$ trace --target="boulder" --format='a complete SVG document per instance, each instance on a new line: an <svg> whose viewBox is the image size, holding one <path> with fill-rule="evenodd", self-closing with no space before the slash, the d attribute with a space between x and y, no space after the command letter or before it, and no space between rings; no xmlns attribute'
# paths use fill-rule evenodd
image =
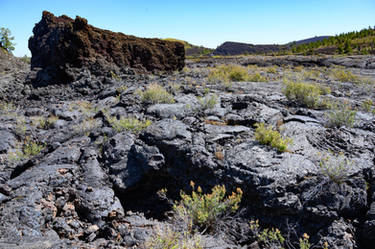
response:
<svg viewBox="0 0 375 249"><path fill-rule="evenodd" d="M40 22L36 24L33 30L33 35L29 40L29 47L32 54L31 67L39 69L37 80L58 83L67 83L75 80L77 73L83 68L87 69L95 75L106 75L115 72L123 71L130 67L143 71L168 71L181 70L184 66L184 59L185 55L183 43L167 41L156 39L148 39L140 38L97 28L88 24L87 20L78 16L74 20L64 15L56 17L51 13L44 11Z"/></svg>

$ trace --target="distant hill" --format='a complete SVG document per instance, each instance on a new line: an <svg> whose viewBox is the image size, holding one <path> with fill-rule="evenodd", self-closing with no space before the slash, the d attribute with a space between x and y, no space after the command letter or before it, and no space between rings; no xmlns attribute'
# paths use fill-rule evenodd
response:
<svg viewBox="0 0 375 249"><path fill-rule="evenodd" d="M310 42L322 41L322 40L330 38L332 36L317 36L310 38L297 41L292 42L288 44L298 45L312 43Z"/></svg>
<svg viewBox="0 0 375 249"><path fill-rule="evenodd" d="M232 55L255 54L267 54L282 53L289 50L292 46L296 46L304 44L308 44L314 42L323 40L328 38L331 36L318 36L310 38L301 40L288 43L283 45L274 44L262 45L264 44L258 45L249 44L245 43L233 42L228 41L217 47L213 53L215 55Z"/></svg>
<svg viewBox="0 0 375 249"><path fill-rule="evenodd" d="M278 52L282 50L286 46L282 45L256 45L243 43L235 42L231 42L227 41L229 42L225 42L215 49L213 52L214 55L231 55L252 54L264 54Z"/></svg>
<svg viewBox="0 0 375 249"><path fill-rule="evenodd" d="M306 55L317 54L375 54L375 29L371 27L369 28L351 32L329 37L325 39L315 41L307 43L298 44L298 43L293 44L287 52L294 54L302 54Z"/></svg>
<svg viewBox="0 0 375 249"><path fill-rule="evenodd" d="M375 30L370 27L369 28L347 33L340 34L335 36L318 36L310 38L292 42L282 45L275 44L271 45L257 45L235 42L225 42L216 48L212 53L214 55L235 55L258 54L267 54L269 55L274 54L278 55L293 54L307 55L318 54L375 54Z"/></svg>
<svg viewBox="0 0 375 249"><path fill-rule="evenodd" d="M165 38L164 40L180 42L180 43L184 44L185 50L185 55L188 56L194 57L203 56L211 54L214 50L215 49L208 48L201 46L194 45L182 40L171 38Z"/></svg>

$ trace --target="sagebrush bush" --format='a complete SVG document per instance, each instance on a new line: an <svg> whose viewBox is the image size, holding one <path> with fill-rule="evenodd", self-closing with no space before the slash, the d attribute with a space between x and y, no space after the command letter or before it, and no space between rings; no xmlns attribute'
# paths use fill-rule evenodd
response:
<svg viewBox="0 0 375 249"><path fill-rule="evenodd" d="M332 181L339 184L343 182L343 181L347 179L349 170L352 164L352 162L347 159L342 153L335 155L331 153L326 153L326 154L322 156L319 163L320 169L321 174L322 174L327 177Z"/></svg>
<svg viewBox="0 0 375 249"><path fill-rule="evenodd" d="M332 71L332 75L334 78L335 79L341 82L350 82L355 83L359 82L359 77L351 72L346 70L340 69L335 69L333 70Z"/></svg>
<svg viewBox="0 0 375 249"><path fill-rule="evenodd" d="M111 117L107 116L107 120L116 132L120 132L124 130L125 130L137 133L140 132L146 128L152 123L151 121L147 119L143 121L141 121L135 118L130 118L120 117L122 118L118 119L115 117Z"/></svg>
<svg viewBox="0 0 375 249"><path fill-rule="evenodd" d="M327 124L328 127L334 127L338 128L342 126L345 126L349 128L353 127L355 120L356 112L357 114L356 110L353 110L351 106L347 103L343 103L339 104L333 104L332 106L332 110L328 111L327 116L328 117Z"/></svg>
<svg viewBox="0 0 375 249"><path fill-rule="evenodd" d="M283 92L287 99L293 101L310 108L317 107L319 103L321 95L330 93L330 89L327 87L318 86L314 84L307 83L301 82L296 82L288 80L284 80L284 85Z"/></svg>
<svg viewBox="0 0 375 249"><path fill-rule="evenodd" d="M166 225L162 227L157 227L157 228L153 235L149 237L149 238L145 243L145 248L152 249L203 249L201 242L201 237L197 234L190 233L189 231L185 231L181 232L177 230L174 226Z"/></svg>
<svg viewBox="0 0 375 249"><path fill-rule="evenodd" d="M212 229L219 218L227 214L235 212L238 208L242 197L242 192L238 187L235 194L233 191L231 195L226 196L226 189L224 185L220 186L219 185L212 188L211 194L203 194L201 189L199 186L195 191L195 184L191 181L191 186L193 189L191 196L181 191L181 201L176 203L173 208L174 212L183 220L190 223L192 228L193 227Z"/></svg>
<svg viewBox="0 0 375 249"><path fill-rule="evenodd" d="M268 145L276 149L280 152L286 152L288 145L293 141L289 138L283 138L279 132L273 129L273 127L271 126L266 127L264 123L258 123L256 124L255 139L258 141L262 144Z"/></svg>
<svg viewBox="0 0 375 249"><path fill-rule="evenodd" d="M149 102L153 104L160 103L173 103L175 102L173 96L165 89L161 86L157 84L152 84L148 86L144 92L141 91L137 93L141 96L141 101L144 102Z"/></svg>

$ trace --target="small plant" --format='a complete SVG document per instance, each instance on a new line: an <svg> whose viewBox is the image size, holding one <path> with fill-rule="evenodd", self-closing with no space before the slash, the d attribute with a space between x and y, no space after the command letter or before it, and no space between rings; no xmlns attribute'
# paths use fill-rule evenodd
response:
<svg viewBox="0 0 375 249"><path fill-rule="evenodd" d="M172 95L166 91L163 87L157 84L152 84L148 86L146 90L142 92L138 92L138 94L140 94L142 103L143 102L149 102L153 104L160 103L173 103L175 102Z"/></svg>
<svg viewBox="0 0 375 249"><path fill-rule="evenodd" d="M125 130L137 133L141 132L143 130L153 123L149 120L141 121L135 118L130 118L120 117L122 118L118 119L115 117L107 117L107 119L110 124L114 129L116 132L120 132L124 130Z"/></svg>
<svg viewBox="0 0 375 249"><path fill-rule="evenodd" d="M268 73L273 73L273 74L277 73L277 69L275 65L274 67L268 67L266 71Z"/></svg>
<svg viewBox="0 0 375 249"><path fill-rule="evenodd" d="M288 138L283 138L279 132L275 130L274 131L272 126L266 127L264 123L258 123L256 124L255 139L258 141L262 144L268 145L272 147L277 149L278 152L284 152L286 151L288 146L292 141L292 139Z"/></svg>
<svg viewBox="0 0 375 249"><path fill-rule="evenodd" d="M295 82L287 80L284 80L284 86L285 84L283 91L284 95L286 96L288 100L296 101L298 103L307 107L312 108L317 106L319 102L321 93L325 93L330 92L330 90L316 86L317 85L307 83L299 82Z"/></svg>
<svg viewBox="0 0 375 249"><path fill-rule="evenodd" d="M86 119L82 121L82 122L78 124L73 126L73 131L77 134L83 134L87 136L88 136L90 132L94 129L99 127L99 122L98 124L97 120L92 117L87 119Z"/></svg>
<svg viewBox="0 0 375 249"><path fill-rule="evenodd" d="M207 96L203 98L199 98L199 101L203 110L209 109L213 109L217 103L218 102L218 98L217 95L213 94L208 96Z"/></svg>
<svg viewBox="0 0 375 249"><path fill-rule="evenodd" d="M173 82L171 82L171 84L170 82L168 86L169 90L169 91L171 94L175 94L181 91L181 85L177 83Z"/></svg>
<svg viewBox="0 0 375 249"><path fill-rule="evenodd" d="M167 225L161 228L157 226L156 232L147 240L145 244L145 248L154 249L203 249L203 246L201 244L201 240L200 236L196 234L192 234L187 231L181 232L177 231L173 226Z"/></svg>
<svg viewBox="0 0 375 249"><path fill-rule="evenodd" d="M173 208L176 214L184 220L188 220L191 226L196 226L196 227L209 229L213 228L215 224L219 218L226 214L235 212L239 208L239 204L242 197L242 191L238 187L235 194L233 191L231 195L226 197L226 189L224 185L220 186L216 186L211 190L211 194L203 194L199 186L195 192L195 186L194 182L191 182L191 186L193 190L191 195L181 192L181 202L176 202Z"/></svg>
<svg viewBox="0 0 375 249"><path fill-rule="evenodd" d="M127 86L125 85L121 85L120 87L116 88L116 92L120 94L125 92L127 90Z"/></svg>
<svg viewBox="0 0 375 249"><path fill-rule="evenodd" d="M337 154L339 155L334 155L331 153L327 153L326 155L322 156L319 163L321 174L322 174L327 177L332 181L338 184L342 183L348 176L348 171L352 164L344 155L343 153Z"/></svg>
<svg viewBox="0 0 375 249"><path fill-rule="evenodd" d="M23 147L24 156L27 158L34 156L40 153L45 147L46 146L42 143L34 141L27 139Z"/></svg>
<svg viewBox="0 0 375 249"><path fill-rule="evenodd" d="M299 245L300 249L309 249L311 248L311 244L309 242L309 235L305 233L304 233L302 237L302 238L299 239Z"/></svg>
<svg viewBox="0 0 375 249"><path fill-rule="evenodd" d="M362 102L362 109L366 111L366 112L370 112L374 110L375 110L375 102L374 102L370 99L368 99Z"/></svg>
<svg viewBox="0 0 375 249"><path fill-rule="evenodd" d="M10 102L0 102L0 110L4 115L8 115L13 113L16 112L18 108L12 103Z"/></svg>
<svg viewBox="0 0 375 249"><path fill-rule="evenodd" d="M290 248L296 248L289 240L284 237L279 229L275 228L268 229L270 228L261 229L258 220L254 221L255 220L251 220L250 223L250 229L257 238L258 243L261 245L261 248L275 248L279 249ZM309 237L305 232L302 237L302 238L299 239L299 249L310 249L311 247L310 243L309 242Z"/></svg>
<svg viewBox="0 0 375 249"><path fill-rule="evenodd" d="M16 162L22 160L28 159L39 154L45 147L45 144L37 141L32 140L30 137L26 137L22 145L19 145L17 150L8 152L7 156L7 160L10 162Z"/></svg>
<svg viewBox="0 0 375 249"><path fill-rule="evenodd" d="M112 79L118 82L119 81L121 81L121 79L115 72L111 71L109 73Z"/></svg>
<svg viewBox="0 0 375 249"><path fill-rule="evenodd" d="M39 125L41 128L46 130L52 128L55 123L57 122L58 118L59 117L57 117L53 115L47 118L40 117L40 118L38 119Z"/></svg>
<svg viewBox="0 0 375 249"><path fill-rule="evenodd" d="M332 105L333 109L329 111L327 115L328 117L327 126L330 127L334 127L338 128L342 126L345 126L349 128L353 127L355 121L356 111L352 109L350 105L347 103L344 103L340 104L334 104Z"/></svg>

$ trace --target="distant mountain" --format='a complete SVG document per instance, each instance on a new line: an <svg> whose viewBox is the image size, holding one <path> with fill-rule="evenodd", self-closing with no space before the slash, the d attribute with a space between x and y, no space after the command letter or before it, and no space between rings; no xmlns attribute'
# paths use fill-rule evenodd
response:
<svg viewBox="0 0 375 249"><path fill-rule="evenodd" d="M165 38L164 40L180 42L180 43L184 44L185 50L185 55L194 57L203 56L211 54L214 50L214 49L204 47L191 44L186 41L172 38Z"/></svg>

